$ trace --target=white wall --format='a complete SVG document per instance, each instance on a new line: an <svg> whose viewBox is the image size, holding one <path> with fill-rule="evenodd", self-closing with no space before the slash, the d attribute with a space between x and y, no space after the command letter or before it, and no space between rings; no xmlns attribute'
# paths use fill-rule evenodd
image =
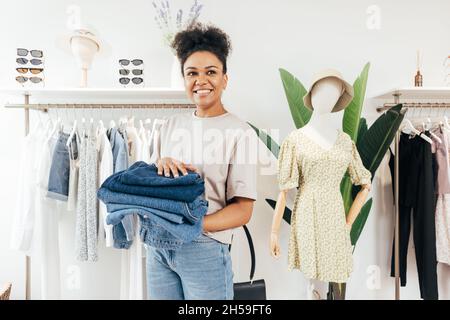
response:
<svg viewBox="0 0 450 320"><path fill-rule="evenodd" d="M224 100L230 111L262 128L279 129L279 139L283 138L294 128L278 73L279 66L285 68L294 74L307 86L314 71L327 67L337 67L352 84L366 62L371 61L367 97L396 86L407 86L413 84L416 49L421 48L424 54L423 64L424 86L442 86L443 59L450 53L450 42L448 41L450 2L443 0L421 2L380 0L375 3L367 0L333 1L329 0L307 1L222 1L202 0L205 6L201 16L201 21L210 21L222 28L231 36L234 50L229 60L230 83ZM138 0L120 1L37 1L23 0L19 7L15 1L2 1L0 8L0 39L2 43L0 53L0 87L15 86L15 49L19 47L44 49L46 58L46 86L73 87L78 85L79 73L71 57L55 47L56 36L66 33L66 8L73 3L80 6L83 20L95 27L112 48L110 57L94 61L89 80L91 87L117 87L117 59L125 57L141 57L145 59L148 86L168 86L172 59L169 51L161 44L159 31L154 23L151 1ZM394 281L388 276L390 263L393 212L387 201L382 202L382 190L375 185L372 193L375 203L354 255L354 272L349 282L347 295L349 299L390 299L394 297ZM24 257L9 250L8 245L16 195L19 149L18 145L23 133L23 112L0 108L0 284L6 281L14 282L13 298L24 299ZM283 225L281 238L283 257L275 262L268 254L268 239L272 213L263 198L276 198L277 192L275 175L259 177L259 197L250 226L255 240L258 262L256 276L266 279L269 299L305 299L305 280L299 272L288 272L286 260L289 225ZM73 217L62 214L61 232L65 233L62 243L63 275L65 284L70 276L70 266L79 266L82 279L80 290L74 290L64 287L64 298L119 298L119 255L117 251L105 249L100 261L94 264L77 264L73 257ZM234 269L237 281L245 281L249 266L246 245L240 232L233 250ZM408 277L408 286L402 290L402 298L417 299L419 294L414 256L411 250ZM440 298L450 299L450 267L439 266ZM379 30L369 30L366 25L368 17L366 10L371 5L377 5L380 10L381 24ZM379 268L379 288L367 287L371 265ZM365 114L373 120L376 102L366 99ZM39 286L35 267L33 273L33 298L39 298ZM186 1L172 1L172 8L180 6L187 8ZM340 119L336 118L336 126L340 127Z"/></svg>

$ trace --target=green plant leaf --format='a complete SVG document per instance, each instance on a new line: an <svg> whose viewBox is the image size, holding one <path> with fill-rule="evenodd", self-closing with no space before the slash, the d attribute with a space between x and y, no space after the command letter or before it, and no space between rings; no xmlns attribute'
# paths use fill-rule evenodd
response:
<svg viewBox="0 0 450 320"><path fill-rule="evenodd" d="M368 130L367 125L366 119L363 116L360 120L360 124L358 132L358 141L360 141L367 131ZM360 191L361 188L362 187L353 185L352 188L352 199L355 199L356 196L359 191Z"/></svg>
<svg viewBox="0 0 450 320"><path fill-rule="evenodd" d="M364 135L365 135L368 130L367 122L365 118L363 116L360 120L360 123L358 132L357 141L360 141Z"/></svg>
<svg viewBox="0 0 450 320"><path fill-rule="evenodd" d="M402 110L402 105L399 104L391 108L378 118L368 130L366 134L362 137L357 145L358 150L365 168L370 171L373 177L382 160L393 140L403 120L406 110Z"/></svg>
<svg viewBox="0 0 450 320"><path fill-rule="evenodd" d="M359 214L355 220L352 226L351 233L350 231L351 240L351 244L354 245L356 244L358 240L366 222L371 209L372 203L372 198L370 198L363 206Z"/></svg>
<svg viewBox="0 0 450 320"><path fill-rule="evenodd" d="M361 123L361 113L364 102L370 63L367 63L364 67L358 78L355 81L353 86L354 90L354 97L349 105L345 110L342 122L343 127L343 131L349 134L352 140L356 142L358 138L358 134L360 130L364 130L364 124L361 128L360 121ZM346 214L348 214L350 208L353 202L353 186L349 177L346 175L341 183L341 190Z"/></svg>
<svg viewBox="0 0 450 320"><path fill-rule="evenodd" d="M307 92L301 82L285 69L280 68L279 70L289 107L291 112L292 118L297 129L303 127L309 120L312 114L312 111L306 107L303 102L303 97Z"/></svg>
<svg viewBox="0 0 450 320"><path fill-rule="evenodd" d="M257 135L260 139L265 145L272 153L275 157L275 158L279 159L278 158L280 147L277 142L271 138L272 137L262 130L259 129L253 125L249 122L247 122L255 131Z"/></svg>
<svg viewBox="0 0 450 320"><path fill-rule="evenodd" d="M369 69L370 67L370 63L367 63L364 67L360 75L355 81L353 85L354 91L354 96L351 102L344 112L343 120L343 131L350 135L352 140L356 142L358 133L360 126L359 124L360 122L361 113L364 101L367 83Z"/></svg>
<svg viewBox="0 0 450 320"><path fill-rule="evenodd" d="M352 192L352 188L353 186L350 178L347 172L346 172L341 182L340 188L343 200L344 208L346 214L348 214L348 213L353 202Z"/></svg>
<svg viewBox="0 0 450 320"><path fill-rule="evenodd" d="M286 206L284 211L283 218L289 225L291 220L292 211ZM271 199L265 199L266 201L272 208L274 210L276 206L276 201L275 201Z"/></svg>

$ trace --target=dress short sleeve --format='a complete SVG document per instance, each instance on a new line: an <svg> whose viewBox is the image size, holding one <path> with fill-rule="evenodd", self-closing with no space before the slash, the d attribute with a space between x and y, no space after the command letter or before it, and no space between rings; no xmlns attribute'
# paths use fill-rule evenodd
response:
<svg viewBox="0 0 450 320"><path fill-rule="evenodd" d="M281 146L278 158L278 181L280 190L284 190L296 188L299 186L299 171L297 157L297 144L292 136L288 136L284 141Z"/></svg>
<svg viewBox="0 0 450 320"><path fill-rule="evenodd" d="M354 142L352 140L352 157L348 168L348 172L351 180L354 185L362 185L371 184L371 175L370 171L365 168L363 164L358 151Z"/></svg>

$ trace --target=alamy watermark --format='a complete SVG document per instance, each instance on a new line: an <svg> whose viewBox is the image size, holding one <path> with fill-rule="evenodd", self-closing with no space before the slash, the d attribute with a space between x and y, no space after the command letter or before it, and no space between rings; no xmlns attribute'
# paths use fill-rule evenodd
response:
<svg viewBox="0 0 450 320"><path fill-rule="evenodd" d="M215 128L204 129L201 122L194 122L192 129L176 128L167 135L162 137L161 142L162 148L168 152L160 155L162 157L170 157L188 164L219 165L227 165L252 166L259 165L261 175L272 175L276 173L277 165L277 161L265 144L256 134L254 130L250 128L246 129L228 129L222 130ZM269 134L274 140L279 138L279 129L272 129Z"/></svg>
<svg viewBox="0 0 450 320"><path fill-rule="evenodd" d="M377 5L372 5L367 8L366 12L368 16L367 15L366 25L367 29L372 30L380 30L381 28L381 8Z"/></svg>

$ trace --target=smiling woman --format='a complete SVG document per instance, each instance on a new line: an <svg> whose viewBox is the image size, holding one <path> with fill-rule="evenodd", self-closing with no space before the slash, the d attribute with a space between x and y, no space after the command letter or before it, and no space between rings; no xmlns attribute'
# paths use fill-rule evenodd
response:
<svg viewBox="0 0 450 320"><path fill-rule="evenodd" d="M197 105L198 110L197 116L212 116L224 113L224 108L221 101L222 91L226 89L228 80L226 59L231 49L231 44L229 38L224 32L217 28L212 26L207 27L197 23L191 28L183 32L178 33L175 37L172 46L176 51L181 64L181 71L185 81L185 86L188 97Z"/></svg>
<svg viewBox="0 0 450 320"><path fill-rule="evenodd" d="M229 38L223 31L213 26L195 25L190 28L177 34L174 39L173 45L181 64L181 69L187 95L196 106L195 113L173 115L168 118L166 123L161 129L157 166L159 175L178 177L180 173L184 175L190 170L197 171L205 182L205 198L208 202L208 211L203 222L203 234L193 242L184 244L180 249L172 251L163 250L147 247L148 290L150 299L233 299L233 275L230 255L228 248L232 238L233 229L245 224L250 220L256 195L256 152L257 138L255 133L246 123L227 111L224 106L221 98L228 81L226 62L231 47Z"/></svg>

